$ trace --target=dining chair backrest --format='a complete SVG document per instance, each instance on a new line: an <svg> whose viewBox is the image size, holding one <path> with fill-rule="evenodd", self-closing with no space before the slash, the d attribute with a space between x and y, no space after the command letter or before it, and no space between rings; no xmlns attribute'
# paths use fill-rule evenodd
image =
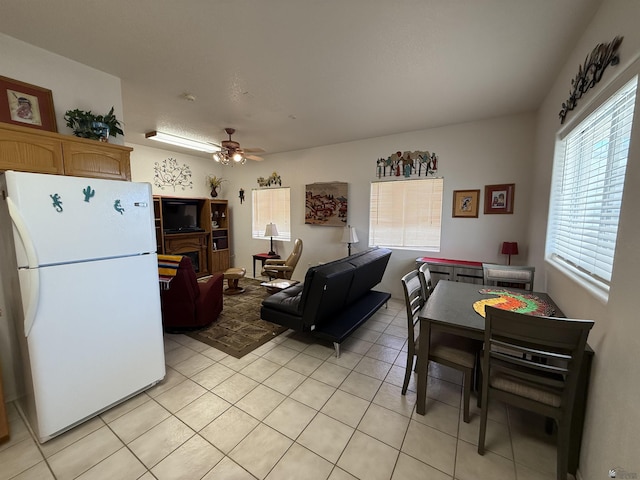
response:
<svg viewBox="0 0 640 480"><path fill-rule="evenodd" d="M594 321L534 316L509 311L486 305L484 348L482 363L482 408L478 452L483 454L488 404L492 398L555 419L558 425L558 478L566 478L568 463L568 450L571 420L578 381L589 331L594 325Z"/></svg>
<svg viewBox="0 0 640 480"><path fill-rule="evenodd" d="M427 326L426 330L420 330L420 334L429 339L429 351L428 360L461 371L463 375L463 422L470 423L469 408L471 389L476 361L481 346L481 342L460 336L447 333L440 331L431 333L431 328ZM405 372L405 376L401 393L405 395L409 384L414 358L418 353L418 339L416 326L420 320L420 313L422 308L428 300L422 288L430 285L429 269L424 268L422 277L420 270L413 270L401 278L405 297L408 332L407 361Z"/></svg>
<svg viewBox="0 0 640 480"><path fill-rule="evenodd" d="M522 285L525 290L533 291L535 267L529 266L516 266L495 264L483 263L483 271L484 285L505 286Z"/></svg>
<svg viewBox="0 0 640 480"><path fill-rule="evenodd" d="M430 295L432 290L433 290L433 286L430 271L427 263L423 263L418 269L419 277L422 288L423 300L426 302Z"/></svg>
<svg viewBox="0 0 640 480"><path fill-rule="evenodd" d="M405 299L406 310L408 331L408 341L409 349L412 350L415 342L415 326L419 320L419 312L424 304L424 300L422 290L422 285L420 281L418 270L413 270L402 277L401 282L402 282Z"/></svg>

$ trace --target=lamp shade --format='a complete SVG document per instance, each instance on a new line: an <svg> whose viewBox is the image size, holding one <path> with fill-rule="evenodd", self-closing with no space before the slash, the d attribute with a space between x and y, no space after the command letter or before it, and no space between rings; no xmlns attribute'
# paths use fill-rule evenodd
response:
<svg viewBox="0 0 640 480"><path fill-rule="evenodd" d="M265 232L264 236L267 237L271 237L278 236L278 232L276 224L272 223L268 223L265 228Z"/></svg>
<svg viewBox="0 0 640 480"><path fill-rule="evenodd" d="M341 241L343 243L358 243L358 239L356 231L354 227L348 226L343 230L343 235Z"/></svg>
<svg viewBox="0 0 640 480"><path fill-rule="evenodd" d="M517 255L518 253L518 243L516 242L503 242L502 247L501 253L505 255Z"/></svg>

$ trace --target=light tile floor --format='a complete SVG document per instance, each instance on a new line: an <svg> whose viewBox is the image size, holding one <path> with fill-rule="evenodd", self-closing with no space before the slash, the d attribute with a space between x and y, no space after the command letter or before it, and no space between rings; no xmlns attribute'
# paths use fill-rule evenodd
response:
<svg viewBox="0 0 640 480"><path fill-rule="evenodd" d="M426 416L415 414L415 377L406 396L400 395L406 356L406 320L403 303L393 300L342 344L341 358L335 358L333 348L306 335L286 332L239 360L183 335L165 335L167 375L162 383L41 446L34 440L15 405L9 404L11 441L0 446L0 480L93 479L125 480L130 479L222 479L226 480L263 479L347 480L492 479L542 480L555 478L555 439L544 434L544 419L500 405L490 407L486 455L477 455L479 412L472 397L471 423L461 422L461 379L457 372L436 366L430 370Z"/></svg>

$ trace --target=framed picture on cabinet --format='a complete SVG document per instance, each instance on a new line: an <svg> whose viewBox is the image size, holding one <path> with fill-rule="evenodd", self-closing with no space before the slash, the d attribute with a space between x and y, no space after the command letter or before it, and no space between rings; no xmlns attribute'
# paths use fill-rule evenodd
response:
<svg viewBox="0 0 640 480"><path fill-rule="evenodd" d="M6 77L0 76L0 121L4 122L53 132L57 131L56 121L52 94L51 90L40 87Z"/></svg>
<svg viewBox="0 0 640 480"><path fill-rule="evenodd" d="M453 210L452 217L474 218L478 217L480 189L476 190L455 190L453 193Z"/></svg>
<svg viewBox="0 0 640 480"><path fill-rule="evenodd" d="M515 184L502 184L500 185L489 185L485 186L485 195L484 214L513 214L514 198Z"/></svg>

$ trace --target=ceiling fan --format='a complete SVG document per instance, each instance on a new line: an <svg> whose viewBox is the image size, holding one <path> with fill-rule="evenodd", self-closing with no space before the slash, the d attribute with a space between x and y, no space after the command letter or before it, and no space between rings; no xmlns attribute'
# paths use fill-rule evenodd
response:
<svg viewBox="0 0 640 480"><path fill-rule="evenodd" d="M213 157L215 161L226 165L234 163L245 164L247 159L257 161L261 161L264 159L252 153L264 153L264 150L260 148L242 148L238 142L232 140L231 137L235 132L235 128L225 128L225 132L229 135L229 140L223 140L220 145L221 151L214 154Z"/></svg>

